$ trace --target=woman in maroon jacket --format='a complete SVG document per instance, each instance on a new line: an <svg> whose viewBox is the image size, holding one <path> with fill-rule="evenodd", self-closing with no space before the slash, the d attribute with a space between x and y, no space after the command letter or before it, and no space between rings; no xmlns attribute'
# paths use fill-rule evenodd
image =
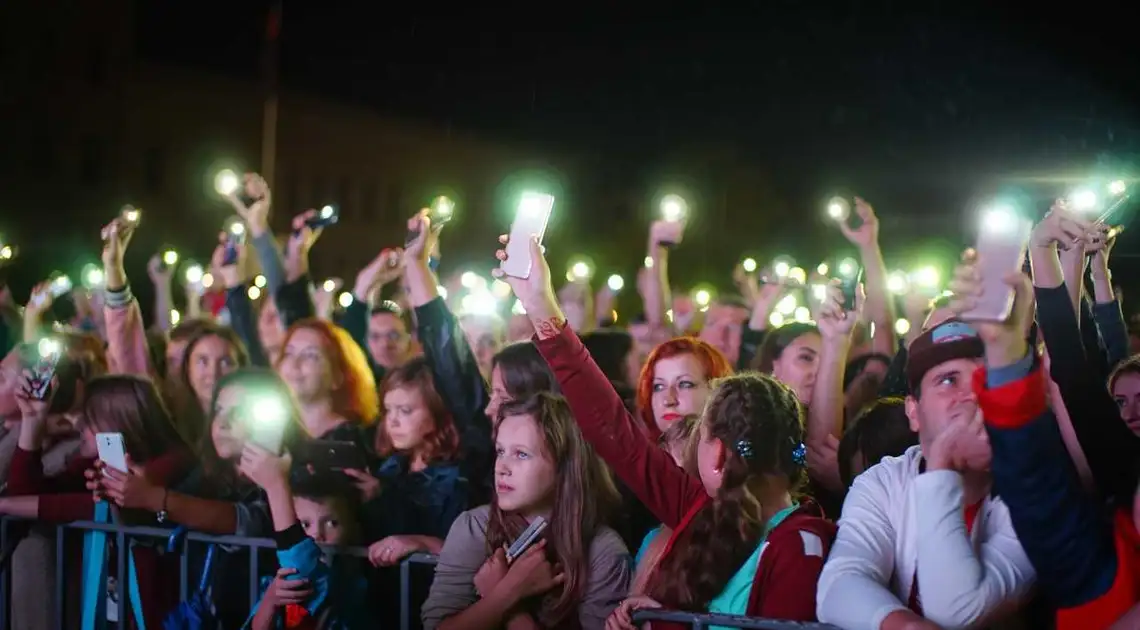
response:
<svg viewBox="0 0 1140 630"><path fill-rule="evenodd" d="M648 597L629 600L617 612L627 618L635 608L664 607L804 621L814 620L816 583L836 530L812 503L796 504L791 497L805 479L802 408L792 391L769 377L752 374L729 377L717 383L704 412L697 449L699 481L688 475L646 437L572 330L568 329L551 286L549 270L536 239L530 243L531 269L528 279L507 278L536 329L538 348L550 365L584 435L600 455L673 534L648 585ZM498 260L507 260L505 250L496 252Z"/></svg>
<svg viewBox="0 0 1140 630"><path fill-rule="evenodd" d="M122 432L127 453L150 481L164 488L174 486L192 470L195 462L191 452L178 435L154 385L148 379L123 375L97 377L88 382L81 415L77 425L85 440L80 455L71 461L63 473L52 478L44 477L40 453L49 401L33 400L25 390L17 398L22 416L18 446L11 460L7 496L0 500L0 513L44 521L63 522L90 520L94 517L94 501L85 476L95 466L94 437L97 432ZM144 615L148 627L162 627L162 619L178 602L178 558L174 556L161 557L154 548L136 544L133 548ZM74 565L70 570L75 571L82 568Z"/></svg>

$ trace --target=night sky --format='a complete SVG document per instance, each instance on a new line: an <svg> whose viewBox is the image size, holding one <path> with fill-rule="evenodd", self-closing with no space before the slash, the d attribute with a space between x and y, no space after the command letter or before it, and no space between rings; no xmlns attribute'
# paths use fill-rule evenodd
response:
<svg viewBox="0 0 1140 630"><path fill-rule="evenodd" d="M591 156L604 179L650 187L663 172L690 169L696 178L710 164L686 163L686 156L727 155L774 193L774 207L732 210L771 213L769 238L805 242L805 224L831 244L842 242L835 230L803 219L821 213L822 200L836 191L860 194L874 202L883 222L886 254L913 245L915 233L937 231L957 246L968 239L969 207L1006 186L1021 186L1046 201L1095 172L1140 178L1137 72L1140 54L1131 25L1119 10L1085 3L1048 6L1005 3L999 10L974 2L888 2L884 1L723 3L756 8L632 3L623 8L532 3L504 9L485 6L399 5L383 9L376 3L284 2L279 67L284 86L541 150ZM236 2L136 2L138 53L145 58L186 64L253 80L258 77L268 0ZM1118 267L1140 252L1140 235L1127 231L1116 251ZM699 236L706 246L734 222L730 215ZM631 229L630 246L643 247L644 229Z"/></svg>
<svg viewBox="0 0 1140 630"><path fill-rule="evenodd" d="M861 191L890 219L889 207L906 206L909 213L959 211L958 205L996 182L1083 174L1099 164L1128 164L1140 145L1134 72L1140 51L1120 13L1086 4L994 9L967 2L766 2L765 8L663 7L539 9L446 8L363 11L359 3L284 2L281 68L284 84L396 113L541 146L599 152L609 168L630 177L652 176L657 156L696 147L727 147L757 164L797 208L836 187ZM142 54L255 77L268 2L220 3L147 3L138 9Z"/></svg>

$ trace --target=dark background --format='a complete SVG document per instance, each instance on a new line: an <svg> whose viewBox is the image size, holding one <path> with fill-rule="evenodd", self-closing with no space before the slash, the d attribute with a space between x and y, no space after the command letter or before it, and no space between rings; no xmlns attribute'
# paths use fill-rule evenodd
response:
<svg viewBox="0 0 1140 630"><path fill-rule="evenodd" d="M1045 5L956 2L767 2L741 6L629 3L619 6L521 4L508 7L316 2L284 2L279 65L282 85L394 114L545 150L592 156L594 187L651 189L679 178L699 189L719 178L752 181L764 190L764 208L711 202L695 203L693 236L679 256L700 272L677 271L682 280L710 279L724 284L728 270L709 263L708 250L744 252L762 243L792 252L841 246L841 237L819 217L824 200L833 192L857 193L874 202L883 223L883 240L890 264L910 264L930 255L948 261L971 236L972 210L990 194L1015 186L1036 198L1039 212L1054 198L1092 175L1139 177L1135 26L1120 7L1088 3ZM135 3L137 53L145 58L184 64L255 81L260 80L268 1ZM575 239L600 231L628 233L627 251L644 248L645 223L609 225L607 209L574 208ZM1119 279L1140 244L1127 230L1114 256ZM732 228L743 216L765 214L763 235ZM459 246L462 256L481 250Z"/></svg>

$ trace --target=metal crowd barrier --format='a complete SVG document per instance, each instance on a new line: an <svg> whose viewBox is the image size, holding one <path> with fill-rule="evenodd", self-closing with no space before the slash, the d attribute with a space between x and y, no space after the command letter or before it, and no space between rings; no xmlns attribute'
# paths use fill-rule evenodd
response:
<svg viewBox="0 0 1140 630"><path fill-rule="evenodd" d="M65 534L67 530L102 531L114 536L116 551L116 575L127 576L127 551L130 540L141 538L168 540L175 530L166 528L112 524L87 521L48 525L41 522L0 516L0 630L6 630L9 625L10 596L9 585L11 556L20 540L10 540L9 530L12 523L34 523L38 528L51 527L55 529L55 543L54 627L65 628L66 568ZM714 627L768 630L839 630L829 624L789 622L737 616L662 610L642 610L634 613L634 622L665 621L687 624L694 630L703 630ZM275 540L268 538L255 538L230 535L222 536L210 535L189 531L182 537L180 552L180 600L187 600L191 581L189 577L188 547L191 542L246 548L249 552L249 579L248 592L251 610L260 595L260 557L256 549L276 549ZM400 629L408 630L412 627L411 566L417 564L434 566L438 560L434 555L418 553L405 558L399 566L400 600ZM342 555L367 558L367 548L336 548L335 552ZM118 620L128 620L127 596L118 596Z"/></svg>
<svg viewBox="0 0 1140 630"><path fill-rule="evenodd" d="M833 625L813 622L795 622L729 615L662 610L647 610L634 611L633 622L638 623L657 621L663 621L686 624L693 630L706 630L710 628L722 627L755 630L841 630Z"/></svg>

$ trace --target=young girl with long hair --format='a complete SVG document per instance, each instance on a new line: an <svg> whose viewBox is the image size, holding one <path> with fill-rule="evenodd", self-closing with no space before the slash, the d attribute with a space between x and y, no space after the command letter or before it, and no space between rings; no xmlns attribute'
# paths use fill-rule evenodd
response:
<svg viewBox="0 0 1140 630"><path fill-rule="evenodd" d="M77 426L83 438L82 456L73 460L66 470L54 477L44 478L39 451L50 400L36 400L28 390L21 392L19 400L22 416L18 447L12 459L8 490L9 496L0 501L0 512L55 523L94 519L97 511L91 495L137 510L127 514L133 519L149 517L142 510L154 511L151 502L156 495L126 480L147 477L155 487L177 486L192 472L194 462L191 452L178 435L155 387L148 379L125 375L96 377L87 383ZM172 564L148 545L132 544L131 559L138 571L138 602L141 609L134 611L149 624L159 628L166 612L177 603L177 582L163 577L177 575L177 560ZM95 458L95 433L120 433L133 471L130 475L104 468ZM103 479L103 469L111 476Z"/></svg>
<svg viewBox="0 0 1140 630"><path fill-rule="evenodd" d="M604 507L617 496L606 470L577 430L564 399L542 392L527 400L503 404L496 427L495 494L491 504L463 513L451 528L441 552L430 594L421 611L425 628L476 630L498 628L516 622L544 628L599 628L629 588L629 553L616 533L602 525ZM539 516L550 524L540 540L509 564L504 551Z"/></svg>
<svg viewBox="0 0 1140 630"><path fill-rule="evenodd" d="M414 552L438 553L453 522L468 506L468 481L462 470L460 434L434 386L430 367L424 359L416 358L390 371L384 380L383 393L385 420L377 430L376 451L384 460L377 470L374 484L368 484L373 478L364 471L345 471L352 477L367 484L366 496L376 495L365 507L365 522L380 539L369 547L369 557L377 566L392 566Z"/></svg>
<svg viewBox="0 0 1140 630"><path fill-rule="evenodd" d="M529 243L532 266L528 279L507 278L536 329L538 348L551 366L585 439L672 533L647 587L647 597L627 600L616 615L626 625L634 608L664 607L806 621L815 620L815 585L835 533L835 526L823 518L817 506L792 499L806 478L803 408L793 391L769 376L750 374L727 377L716 384L703 412L696 451L699 480L687 474L639 428L562 315L550 283L550 272L536 239ZM506 261L506 250L499 250L495 257Z"/></svg>

